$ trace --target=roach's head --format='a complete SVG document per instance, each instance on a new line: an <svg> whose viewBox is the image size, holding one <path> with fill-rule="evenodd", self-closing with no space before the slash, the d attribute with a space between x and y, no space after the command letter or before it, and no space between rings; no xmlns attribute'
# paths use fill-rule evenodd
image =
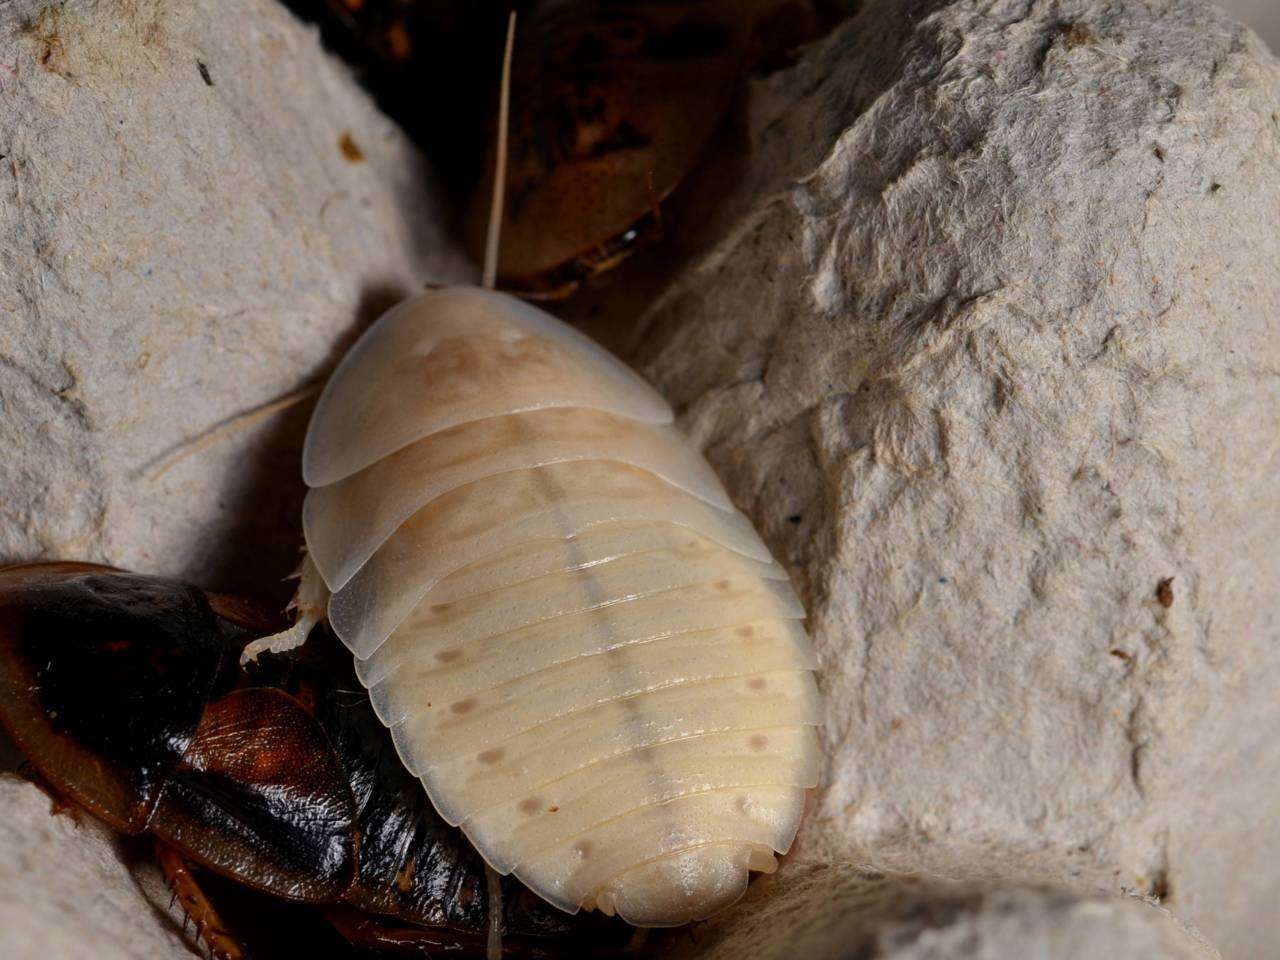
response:
<svg viewBox="0 0 1280 960"><path fill-rule="evenodd" d="M51 784L118 829L132 834L143 830L162 786L190 743L206 703L213 694L230 648L225 626L213 612L203 593L192 587L88 564L48 563L0 569L0 720L33 765Z"/></svg>
<svg viewBox="0 0 1280 960"><path fill-rule="evenodd" d="M237 668L239 651L248 639L271 628L273 618L249 602L205 592L182 583L83 564L38 564L0 570L0 720L35 768L57 789L116 829L134 835L148 829L199 864L259 890L298 900L330 902L350 883L355 869L354 802L348 780L326 735L306 705L284 690L253 685Z"/></svg>

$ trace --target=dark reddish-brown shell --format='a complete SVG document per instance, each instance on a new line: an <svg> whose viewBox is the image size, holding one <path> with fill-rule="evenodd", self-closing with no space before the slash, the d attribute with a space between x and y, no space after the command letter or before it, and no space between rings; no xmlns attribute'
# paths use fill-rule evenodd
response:
<svg viewBox="0 0 1280 960"><path fill-rule="evenodd" d="M750 57L758 0L695 0L688 2L556 0L540 5L519 30L514 66L505 212L500 241L499 280L518 289L531 288L551 272L613 244L643 219L689 172L713 135ZM495 157L492 150L468 219L468 245L477 255L482 250Z"/></svg>

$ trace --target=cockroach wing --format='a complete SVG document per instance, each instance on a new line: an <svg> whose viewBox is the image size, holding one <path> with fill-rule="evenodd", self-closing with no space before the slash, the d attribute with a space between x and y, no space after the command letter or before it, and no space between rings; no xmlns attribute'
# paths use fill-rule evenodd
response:
<svg viewBox="0 0 1280 960"><path fill-rule="evenodd" d="M201 864L258 889L295 900L332 903L351 885L357 865L356 810L351 787L323 729L299 702L281 690L269 688L239 689L209 704L201 718L194 741L173 773L150 826L154 833Z"/></svg>
<svg viewBox="0 0 1280 960"><path fill-rule="evenodd" d="M448 823L460 825L487 861L567 912L592 907L644 926L675 925L706 916L740 896L751 870L769 871L794 838L808 788L817 784L819 704L803 607L748 520L734 508L700 454L670 428L666 404L617 360L549 316L510 297L474 290L431 291L393 310L358 343L325 392L307 435L306 535L316 568L331 592L327 611L403 761Z"/></svg>

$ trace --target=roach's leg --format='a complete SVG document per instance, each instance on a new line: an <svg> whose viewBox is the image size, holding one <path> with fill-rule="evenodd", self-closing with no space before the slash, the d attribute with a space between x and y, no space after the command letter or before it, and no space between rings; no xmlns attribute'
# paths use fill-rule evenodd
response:
<svg viewBox="0 0 1280 960"><path fill-rule="evenodd" d="M464 933L446 928L437 928L396 925L378 917L340 906L326 910L326 916L331 925L353 946L360 949L391 953L407 953L432 955L437 950L443 952L470 948L472 957L484 949L485 939L473 933Z"/></svg>
<svg viewBox="0 0 1280 960"><path fill-rule="evenodd" d="M521 290L511 289L505 291L521 299L536 303L543 302L560 302L569 298L582 286L581 282L577 280L568 280L556 286L546 290L529 289Z"/></svg>
<svg viewBox="0 0 1280 960"><path fill-rule="evenodd" d="M388 954L411 954L415 956L447 956L484 957L488 946L486 934L441 927L436 928L397 924L387 918L365 914L344 905L327 909L326 916L332 926L355 948ZM566 949L562 951L553 944L508 938L503 939L502 947L504 960L530 960L555 956L577 956Z"/></svg>
<svg viewBox="0 0 1280 960"><path fill-rule="evenodd" d="M654 180L652 167L647 172L647 189L650 206L650 212L654 225L657 237L661 237L663 233L663 222L660 204L654 186Z"/></svg>
<svg viewBox="0 0 1280 960"><path fill-rule="evenodd" d="M503 903L502 898L501 875L486 862L485 867L488 895L488 932L486 948L486 960L503 960L502 934Z"/></svg>
<svg viewBox="0 0 1280 960"><path fill-rule="evenodd" d="M633 955L638 954L646 945L650 932L650 928L636 928L626 946L622 948L622 953Z"/></svg>
<svg viewBox="0 0 1280 960"><path fill-rule="evenodd" d="M296 575L300 584L288 608L296 615L295 624L282 632L254 640L243 649L240 660L242 666L252 662L262 653L283 653L301 646L307 639L313 627L326 620L329 592L325 582L308 554L305 554Z"/></svg>
<svg viewBox="0 0 1280 960"><path fill-rule="evenodd" d="M410 954L414 956L461 956L477 958L485 956L489 943L486 933L458 930L447 927L428 927L397 923L391 918L364 913L345 905L327 908L325 915L329 922L347 942L358 949L388 954ZM503 960L541 960L582 956L619 957L618 947L604 944L597 950L585 952L582 942L558 942L537 937L520 937L504 936L501 945Z"/></svg>
<svg viewBox="0 0 1280 960"><path fill-rule="evenodd" d="M83 809L78 805L55 794L51 794L51 815L66 817L77 827L81 825Z"/></svg>
<svg viewBox="0 0 1280 960"><path fill-rule="evenodd" d="M70 820L78 827L81 823L82 807L73 801L62 796L29 760L24 759L14 772L28 782L36 786L48 795L50 802L50 816L63 816Z"/></svg>
<svg viewBox="0 0 1280 960"><path fill-rule="evenodd" d="M225 925L190 871L182 854L163 842L157 841L156 854L159 865L169 887L183 909L184 915L184 933L188 919L194 924L197 940L202 941L209 951L212 960L247 960L247 955L238 941L227 932Z"/></svg>

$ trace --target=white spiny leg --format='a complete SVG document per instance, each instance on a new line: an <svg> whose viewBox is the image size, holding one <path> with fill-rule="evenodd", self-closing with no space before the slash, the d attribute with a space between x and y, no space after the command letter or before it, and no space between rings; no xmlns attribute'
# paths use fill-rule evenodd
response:
<svg viewBox="0 0 1280 960"><path fill-rule="evenodd" d="M299 580L299 585L288 608L296 617L294 624L285 631L258 639L245 646L240 659L241 665L254 661L262 653L281 653L297 648L305 642L313 627L326 620L329 591L308 553L304 555L303 561L295 575Z"/></svg>

